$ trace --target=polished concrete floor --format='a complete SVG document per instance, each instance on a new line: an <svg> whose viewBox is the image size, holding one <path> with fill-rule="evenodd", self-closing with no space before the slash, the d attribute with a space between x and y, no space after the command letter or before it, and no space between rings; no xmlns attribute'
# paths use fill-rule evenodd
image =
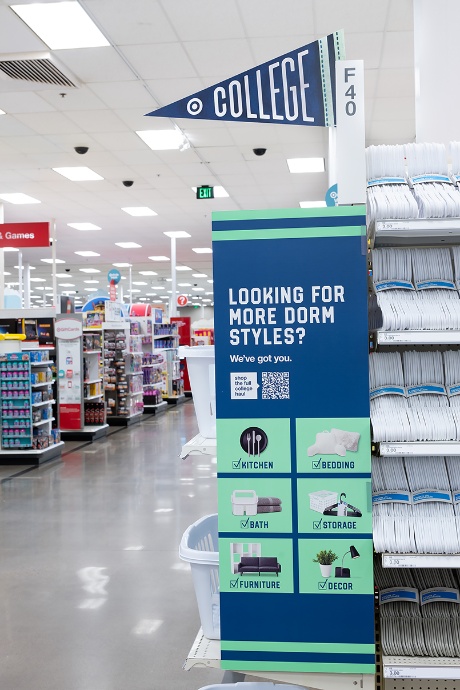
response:
<svg viewBox="0 0 460 690"><path fill-rule="evenodd" d="M9 480L0 481L0 688L7 690L193 690L221 681L222 671L207 669L182 670L182 666L200 625L190 571L178 558L178 547L183 530L201 516L216 511L216 461L208 456L193 456L183 461L178 456L182 445L198 432L192 402L188 402L157 418L149 418L138 425L70 453L60 462L36 469Z"/></svg>

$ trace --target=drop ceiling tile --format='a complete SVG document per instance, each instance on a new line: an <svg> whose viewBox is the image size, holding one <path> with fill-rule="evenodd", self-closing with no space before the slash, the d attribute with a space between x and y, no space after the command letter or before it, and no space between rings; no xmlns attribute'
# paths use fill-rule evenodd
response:
<svg viewBox="0 0 460 690"><path fill-rule="evenodd" d="M245 35L235 0L218 1L214 0L196 0L192 3L188 2L172 2L163 0L162 5L180 39L184 41L206 40L210 35L217 39L241 38Z"/></svg>
<svg viewBox="0 0 460 690"><path fill-rule="evenodd" d="M127 165L134 166L138 165L143 166L152 166L152 172L155 172L156 165L158 160L153 151L146 148L145 149L135 150L132 149L128 150L121 150L114 152L118 160Z"/></svg>
<svg viewBox="0 0 460 690"><path fill-rule="evenodd" d="M367 33L347 33L345 38L346 50L346 58L352 60L364 60L364 64L367 69L374 69L380 67L381 56L383 40L383 31L379 32L374 31Z"/></svg>
<svg viewBox="0 0 460 690"><path fill-rule="evenodd" d="M177 189L182 187L182 184L178 177L170 174L169 175L151 176L147 178L148 182L157 190ZM152 169L151 173L155 172Z"/></svg>
<svg viewBox="0 0 460 690"><path fill-rule="evenodd" d="M194 123L184 129L184 133L190 142L194 147L231 147L234 143L233 139L228 129L220 122L221 126L212 126L216 123L209 123L211 127L204 129L198 129L192 128Z"/></svg>
<svg viewBox="0 0 460 690"><path fill-rule="evenodd" d="M146 108L126 109L118 109L114 111L116 114L131 131L139 131L155 129L171 129L172 125L171 120L168 118L147 117L146 114L157 108L154 97L152 97L150 105Z"/></svg>
<svg viewBox="0 0 460 690"><path fill-rule="evenodd" d="M48 51L49 49L9 7L0 7L0 38L1 52L4 54L10 53L12 54L17 53L39 51Z"/></svg>
<svg viewBox="0 0 460 690"><path fill-rule="evenodd" d="M312 34L300 35L279 35L267 37L250 38L250 44L255 60L255 66L271 60L286 53L290 52L308 44L316 40L316 36Z"/></svg>
<svg viewBox="0 0 460 690"><path fill-rule="evenodd" d="M348 47L347 36L349 32L367 32L383 31L388 9L388 0L353 0L352 8L349 3L342 0L315 1L315 9L316 29L319 36L325 35L335 31L339 27L345 30L345 43L347 51L347 58L351 59L348 54Z"/></svg>
<svg viewBox="0 0 460 690"><path fill-rule="evenodd" d="M8 142L9 146L16 151L26 154L30 154L51 153L59 151L59 147L45 136L25 136L23 137L9 137ZM0 147L0 153L2 150Z"/></svg>
<svg viewBox="0 0 460 690"><path fill-rule="evenodd" d="M246 32L249 37L261 37L298 36L302 34L298 27L303 28L306 35L315 33L314 25L313 2L299 2L295 0L284 0L280 2L276 0L252 0L248 2L244 0L238 0L238 3ZM302 41L299 46L305 45L308 41Z"/></svg>
<svg viewBox="0 0 460 690"><path fill-rule="evenodd" d="M239 188L243 187L247 189L255 186L255 178L248 170L247 174L238 175L226 174L219 174L219 181L229 193L232 197Z"/></svg>
<svg viewBox="0 0 460 690"><path fill-rule="evenodd" d="M386 30L391 31L412 31L414 18L413 14L414 10L413 5L413 0L390 0L390 4L388 17L386 25Z"/></svg>
<svg viewBox="0 0 460 690"><path fill-rule="evenodd" d="M391 144L400 144L409 143L415 141L415 123L412 118L411 120L398 120L396 123L392 121L373 121L367 133L366 140L366 145Z"/></svg>
<svg viewBox="0 0 460 690"><path fill-rule="evenodd" d="M131 108L143 108L148 109L152 104L152 99L145 88L139 80L135 82L127 82L95 83L90 85L90 89L110 108L114 109L130 107Z"/></svg>
<svg viewBox="0 0 460 690"><path fill-rule="evenodd" d="M414 68L405 68L383 69L379 70L379 77L377 87L375 94L377 98L405 97L415 99L415 77Z"/></svg>
<svg viewBox="0 0 460 690"><path fill-rule="evenodd" d="M175 79L196 77L198 76L186 52L180 43L177 42L173 43L163 43L143 45L125 46L122 51L142 79L168 78Z"/></svg>
<svg viewBox="0 0 460 690"><path fill-rule="evenodd" d="M83 83L108 82L118 81L132 81L137 79L136 75L112 46L103 46L105 47L64 50L58 50L54 52L61 62L72 71L79 80ZM134 3L131 3L131 8L136 4L138 4L138 0Z"/></svg>
<svg viewBox="0 0 460 690"><path fill-rule="evenodd" d="M227 75L222 78L228 78L246 70L254 66L254 60L251 54L248 40L242 39L236 39L234 40L224 40L218 41L214 40L186 42L185 47L199 75L206 77L221 77L221 75Z"/></svg>
<svg viewBox="0 0 460 690"><path fill-rule="evenodd" d="M60 93L55 90L51 90L42 92L42 97L57 110L62 111L98 110L106 108L105 103L95 96L95 95L88 87L83 87L78 89L68 89ZM62 97L62 93L67 94Z"/></svg>
<svg viewBox="0 0 460 690"><path fill-rule="evenodd" d="M180 99L188 96L202 90L205 86L201 79L197 77L183 78L159 79L147 80L147 84L158 103L166 105Z"/></svg>
<svg viewBox="0 0 460 690"><path fill-rule="evenodd" d="M33 128L26 126L26 124L19 120L14 116L4 115L0 117L0 137L19 136L32 136L37 132Z"/></svg>
<svg viewBox="0 0 460 690"><path fill-rule="evenodd" d="M37 133L45 135L59 134L78 133L81 131L78 126L63 114L55 112L47 113L19 114L16 116L19 121Z"/></svg>
<svg viewBox="0 0 460 690"><path fill-rule="evenodd" d="M85 132L118 132L126 129L125 123L111 110L105 109L104 110L70 111L66 113L67 117L77 124Z"/></svg>
<svg viewBox="0 0 460 690"><path fill-rule="evenodd" d="M43 93L41 96L31 92L22 92L4 93L0 96L1 108L9 114L44 112L50 112L54 111L54 107L48 103L43 98Z"/></svg>
<svg viewBox="0 0 460 690"><path fill-rule="evenodd" d="M177 40L177 34L167 17L160 3L155 0L138 0L130 3L126 2L118 3L114 12L114 0L87 0L86 4L94 16L103 25L106 36L113 43L120 46L127 45L167 42Z"/></svg>
<svg viewBox="0 0 460 690"><path fill-rule="evenodd" d="M364 76L365 98L375 98L376 94L377 83L379 82L381 71L377 69L364 69Z"/></svg>
<svg viewBox="0 0 460 690"><path fill-rule="evenodd" d="M201 159L193 149L189 147L189 149L182 151L177 150L173 150L159 151L155 152L158 157L158 159L167 165L175 164L196 163L200 163Z"/></svg>
<svg viewBox="0 0 460 690"><path fill-rule="evenodd" d="M415 104L413 98L403 98L376 98L374 105L374 118L376 121L380 121L384 120L388 122L394 121L415 119Z"/></svg>
<svg viewBox="0 0 460 690"><path fill-rule="evenodd" d="M145 143L133 132L126 131L112 132L101 132L93 132L93 138L106 148L113 151L133 151L145 149L146 147Z"/></svg>
<svg viewBox="0 0 460 690"><path fill-rule="evenodd" d="M381 68L402 68L413 67L414 63L414 51L413 32L409 31L386 32L383 47L383 54L381 64Z"/></svg>

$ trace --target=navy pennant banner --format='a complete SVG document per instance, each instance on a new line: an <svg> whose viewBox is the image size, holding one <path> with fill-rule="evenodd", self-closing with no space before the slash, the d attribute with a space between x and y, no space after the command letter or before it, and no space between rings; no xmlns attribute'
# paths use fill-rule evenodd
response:
<svg viewBox="0 0 460 690"><path fill-rule="evenodd" d="M335 60L345 59L343 33L339 31L285 54L178 101L147 114L153 117L159 117L269 123L326 127L335 125Z"/></svg>

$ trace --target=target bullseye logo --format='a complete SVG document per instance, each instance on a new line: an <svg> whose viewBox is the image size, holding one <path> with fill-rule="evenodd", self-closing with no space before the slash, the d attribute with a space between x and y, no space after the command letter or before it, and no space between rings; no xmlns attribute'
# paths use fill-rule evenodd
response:
<svg viewBox="0 0 460 690"><path fill-rule="evenodd" d="M187 110L189 114L194 116L200 114L203 108L203 104L201 100L200 99L195 97L190 100L187 105Z"/></svg>

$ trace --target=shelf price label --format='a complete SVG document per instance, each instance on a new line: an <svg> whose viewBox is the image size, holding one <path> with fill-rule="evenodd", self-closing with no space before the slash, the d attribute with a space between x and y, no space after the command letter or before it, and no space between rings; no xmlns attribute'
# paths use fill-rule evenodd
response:
<svg viewBox="0 0 460 690"><path fill-rule="evenodd" d="M403 666L384 666L384 678L412 678L416 677L417 670L415 667Z"/></svg>

